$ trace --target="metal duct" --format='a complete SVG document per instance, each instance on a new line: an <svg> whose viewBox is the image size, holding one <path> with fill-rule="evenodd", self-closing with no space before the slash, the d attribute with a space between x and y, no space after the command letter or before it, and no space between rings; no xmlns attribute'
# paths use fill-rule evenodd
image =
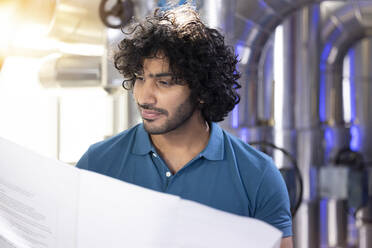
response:
<svg viewBox="0 0 372 248"><path fill-rule="evenodd" d="M15 12L13 17L17 20L9 20L10 22L13 21L17 23L8 23L8 25L13 25L12 28L17 29L22 28L28 24L32 23L40 26L43 30L47 31L53 18L57 2L57 0L33 0L29 1L19 0L6 0L1 2L1 5L6 4L9 2L15 6Z"/></svg>
<svg viewBox="0 0 372 248"><path fill-rule="evenodd" d="M259 65L259 76L258 81L260 82L258 85L258 99L257 104L258 118L262 121L269 126L272 126L273 122L273 111L274 101L273 103L274 95L274 75L273 71L274 55L274 46L275 38L274 33L267 43L262 52L262 58Z"/></svg>
<svg viewBox="0 0 372 248"><path fill-rule="evenodd" d="M289 0L262 0L250 1L238 0L235 16L234 38L236 42L236 49L240 56L241 62L238 67L243 74L241 81L243 85L241 92L242 100L235 114L238 118L238 123L233 119L233 127L244 127L242 131L252 128L257 128L260 124L257 111L258 102L257 97L259 64L265 44L276 27L287 16L305 5L320 2L316 0L305 0L301 1ZM370 10L368 1L346 0L337 3L348 3L349 9L345 8L329 19L322 36L324 47L322 55L322 69L326 74L325 84L327 88L326 93L327 99L333 99L327 103L326 119L330 125L343 124L342 105L342 61L348 47L362 37L369 33L371 22L367 16ZM304 194L306 198L313 199L315 190L311 185L316 186L316 170L312 167L320 162L314 158L322 154L321 142L322 134L314 129L320 129L320 122L318 116L317 95L319 84L319 67L315 68L320 57L316 48L311 46L310 42L317 30L312 30L309 25L310 29L302 30L303 43L295 43L300 45L308 44L296 49L300 50L309 49L301 53L297 57L301 70L296 72L298 76L304 78L298 86L304 88L295 101L300 103L296 109L296 115L301 116L296 121L296 129L300 130L297 141L300 167L303 166L304 180L308 186L304 188ZM297 247L318 247L317 240L313 240L313 232L318 232L317 221L313 220L318 217L319 202L306 200L299 213L296 217L299 221L296 225L295 235ZM336 128L331 130L336 139L341 138L345 132ZM310 68L304 68L303 65L309 64L308 58L315 59L310 62ZM301 17L310 16L305 14Z"/></svg>
<svg viewBox="0 0 372 248"><path fill-rule="evenodd" d="M258 73L259 64L264 47L274 29L289 15L300 7L317 1L302 0L298 1L283 0L251 1L238 0L234 23L235 27L234 34L234 38L236 41L236 49L240 56L241 62L238 67L243 74L242 80L244 88L241 91L242 101L238 108L239 118L239 125L251 127L259 125L258 115L256 106L258 105L257 101Z"/></svg>
<svg viewBox="0 0 372 248"><path fill-rule="evenodd" d="M372 96L372 69L372 60L371 62L372 54L372 38L362 39L355 47L354 50L354 66L353 64L354 75L350 75L352 76L351 80L353 80L355 84L355 93L359 97L355 99L356 108L355 117L355 124L365 125L372 128L372 116L369 107L372 106L372 98L369 96Z"/></svg>
<svg viewBox="0 0 372 248"><path fill-rule="evenodd" d="M354 84L354 88L350 91L355 94L351 100L355 103L355 109L353 126L351 131L355 130L353 148L361 152L366 161L372 161L372 155L370 151L372 151L372 141L371 137L372 131L372 117L371 113L372 99L372 61L371 62L372 54L372 37L367 39L364 39L355 46L353 59L354 63L352 67L354 74L352 74L350 79Z"/></svg>
<svg viewBox="0 0 372 248"><path fill-rule="evenodd" d="M254 127L259 125L259 120L257 110L257 104L258 74L259 62L266 43L274 30L288 15L292 13L300 7L312 3L319 2L319 0L259 0L253 1L237 0L221 1L205 0L200 10L201 16L205 18L206 23L212 27L219 28L226 32L228 41L232 39L235 41L236 50L239 54L240 59L239 70L243 73L241 78L242 86L240 93L242 97L241 101L237 108L230 116L230 122L233 127L243 126L248 127ZM225 127L228 129L232 128L227 126Z"/></svg>
<svg viewBox="0 0 372 248"><path fill-rule="evenodd" d="M104 40L104 33L103 31L104 27L100 19L98 10L99 8L100 0L59 0L57 3L53 18L54 18L50 29L49 36L65 42L96 44L103 44Z"/></svg>
<svg viewBox="0 0 372 248"><path fill-rule="evenodd" d="M274 120L272 134L274 144L282 148L283 148L293 156L296 156L296 131L294 128L294 106L295 70L295 52L293 48L296 38L296 29L295 31L296 18L291 16L283 22L281 28L275 31L274 56L274 95L272 108L274 113L273 120ZM272 155L273 158L278 168L284 168L288 169L293 167L293 165L289 158L279 151L275 150Z"/></svg>
<svg viewBox="0 0 372 248"><path fill-rule="evenodd" d="M318 92L319 86L318 82L319 70L318 64L319 60L318 49L319 41L317 41L319 28L308 23L314 16L310 14L302 13L298 27L306 27L298 32L303 40L295 43L302 46L296 50L300 53L295 56L298 64L296 74L302 81L296 80L298 87L304 86L297 96L296 115L296 128L300 130L297 141L298 145L299 162L304 178L305 201L296 217L295 228L295 243L297 247L318 247L318 225L319 207L316 198L316 170L312 166L320 164L319 157L321 146L322 133L318 130L320 123L318 115ZM288 15L306 4L315 3L321 1L257 1L251 2L237 1L237 12L235 20L235 31L236 47L241 59L239 67L243 74L242 101L238 108L239 120L238 126L252 127L260 125L257 110L257 91L259 64L263 49L272 32L276 27ZM355 0L354 4L358 4Z"/></svg>
<svg viewBox="0 0 372 248"><path fill-rule="evenodd" d="M350 146L362 154L365 161L369 167L369 193L369 197L368 204L357 212L356 219L356 224L358 228L358 234L359 248L366 248L372 246L372 235L371 237L372 227L371 223L372 219L372 171L370 166L372 161L372 153L371 155L372 145L371 135L372 133L372 118L370 108L372 104L372 75L371 68L372 46L372 38L365 38L356 45L350 54L350 81L352 96L355 97L351 99L352 105L350 109L356 111L351 113L351 117L354 117L351 131L353 134L353 141Z"/></svg>
<svg viewBox="0 0 372 248"><path fill-rule="evenodd" d="M320 114L325 113L322 117L325 122L328 126L328 130L333 134L333 140L329 146L329 157L332 159L335 154L341 149L349 146L350 140L349 129L346 124L344 113L345 103L343 100L343 67L344 59L351 46L363 38L371 34L372 28L372 1L360 1L346 4L330 16L324 26L322 34L322 51L320 68L322 72L321 82L325 93L321 103ZM346 203L340 200L330 200L327 204L327 209L328 221L328 246L335 247L343 247L347 245L347 214L345 211ZM336 215L338 218L331 218ZM360 243L365 242L360 239Z"/></svg>
<svg viewBox="0 0 372 248"><path fill-rule="evenodd" d="M318 247L320 234L319 231L319 205L317 193L317 168L322 162L322 152L321 148L322 134L318 114L318 85L319 67L320 29L320 9L318 4L305 7L295 13L295 36L293 44L294 56L294 63L290 65L294 71L294 85L291 91L286 94L291 94L295 98L293 106L287 105L287 108L293 108L294 112L294 124L296 132L296 157L303 180L303 194L302 203L293 221L294 225L294 241L295 247L307 248Z"/></svg>
<svg viewBox="0 0 372 248"><path fill-rule="evenodd" d="M209 27L214 28L221 30L225 33L227 40L231 39L232 35L234 20L234 14L236 7L236 0L204 0L201 7L199 11L200 15L203 20Z"/></svg>
<svg viewBox="0 0 372 248"><path fill-rule="evenodd" d="M321 67L322 73L325 77L325 91L326 109L325 119L328 125L333 126L344 125L342 94L342 80L343 60L346 54L353 44L362 38L372 34L372 3L369 1L360 1L357 3L351 3L346 5L331 17L324 27L322 34L322 42L323 46L321 58Z"/></svg>
<svg viewBox="0 0 372 248"><path fill-rule="evenodd" d="M90 56L68 55L64 55L56 54L46 58L43 62L40 69L39 74L39 78L40 82L43 86L48 88L53 87L77 87L96 86L100 86L102 77L101 68L101 56Z"/></svg>

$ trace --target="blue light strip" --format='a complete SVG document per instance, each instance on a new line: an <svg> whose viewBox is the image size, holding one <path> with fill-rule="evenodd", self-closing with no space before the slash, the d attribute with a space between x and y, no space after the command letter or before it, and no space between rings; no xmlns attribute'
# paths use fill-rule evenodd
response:
<svg viewBox="0 0 372 248"><path fill-rule="evenodd" d="M350 144L350 149L354 151L359 151L361 147L361 132L360 127L356 125L352 125L350 128L351 139Z"/></svg>
<svg viewBox="0 0 372 248"><path fill-rule="evenodd" d="M239 126L239 104L235 105L235 106L232 112L232 121L231 119L232 123L231 124L233 128L238 128Z"/></svg>
<svg viewBox="0 0 372 248"><path fill-rule="evenodd" d="M325 122L326 120L326 87L325 82L326 74L325 70L321 70L320 76L319 95L319 118L321 122Z"/></svg>
<svg viewBox="0 0 372 248"><path fill-rule="evenodd" d="M319 118L321 122L325 122L327 117L326 114L326 73L327 73L326 69L327 59L332 48L332 42L330 42L325 45L321 55L320 70L320 76L319 97Z"/></svg>
<svg viewBox="0 0 372 248"><path fill-rule="evenodd" d="M241 140L245 142L246 143L250 142L249 141L249 132L247 128L243 128L240 130L240 134L239 135Z"/></svg>
<svg viewBox="0 0 372 248"><path fill-rule="evenodd" d="M334 145L334 134L332 128L328 127L326 127L324 131L324 136L326 143L325 147L325 151L326 157L327 157L329 153L332 149Z"/></svg>
<svg viewBox="0 0 372 248"><path fill-rule="evenodd" d="M232 128L238 128L239 126L239 104L236 104L234 108L231 113L231 123ZM238 59L241 58L242 49L244 49L242 45L238 43L235 46L235 52L238 57ZM237 69L239 72L239 67L237 64ZM236 91L239 93L239 90ZM245 72L240 72L243 73Z"/></svg>
<svg viewBox="0 0 372 248"><path fill-rule="evenodd" d="M312 25L314 25L311 27L317 27L319 23L320 17L320 8L318 7L316 8L314 8L312 14L312 23L313 21Z"/></svg>

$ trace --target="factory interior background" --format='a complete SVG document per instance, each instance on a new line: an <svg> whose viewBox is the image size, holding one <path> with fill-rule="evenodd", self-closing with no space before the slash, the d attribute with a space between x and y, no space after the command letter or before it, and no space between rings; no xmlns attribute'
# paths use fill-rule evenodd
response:
<svg viewBox="0 0 372 248"><path fill-rule="evenodd" d="M239 69L242 74L241 102L220 125L241 139L272 156L285 179L290 196L294 228L294 246L299 248L334 247L372 247L372 109L372 0L334 0L330 1L302 0L196 0L191 2L197 9L205 23L222 31L240 59ZM123 79L114 69L112 57L123 34L121 29L133 17L141 19L157 7L166 8L165 0L5 0L0 2L0 137L10 140L46 156L74 165L91 144L117 134L141 121L131 94L121 87ZM185 4L185 0L173 4Z"/></svg>

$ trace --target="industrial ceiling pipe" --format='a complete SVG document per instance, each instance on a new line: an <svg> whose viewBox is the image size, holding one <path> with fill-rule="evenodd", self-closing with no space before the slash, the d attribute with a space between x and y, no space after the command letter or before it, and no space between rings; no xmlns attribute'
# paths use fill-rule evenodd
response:
<svg viewBox="0 0 372 248"><path fill-rule="evenodd" d="M242 100L238 107L239 121L239 126L246 126L250 127L259 125L257 109L257 99L258 77L260 60L262 56L262 51L264 51L264 47L277 26L288 16L300 8L308 4L319 2L315 0L268 0L264 1L260 0L247 2L243 0L238 0L237 5L234 24L235 28L234 38L236 42L236 48L241 60L239 68L243 75L242 77L243 87L241 91Z"/></svg>
<svg viewBox="0 0 372 248"><path fill-rule="evenodd" d="M322 34L322 41L323 47L322 51L320 69L321 67L321 74L325 76L324 82L325 90L325 100L326 110L325 121L330 126L344 125L342 94L342 81L343 61L345 56L351 47L361 39L372 35L372 1L360 1L348 4L334 14L333 15L324 26Z"/></svg>
<svg viewBox="0 0 372 248"><path fill-rule="evenodd" d="M236 46L240 56L241 62L238 67L243 73L243 80L246 85L243 90L242 95L248 97L243 97L242 102L239 107L239 124L245 126L255 126L258 124L257 111L253 106L257 106L257 97L258 70L260 59L266 43L269 39L271 34L280 23L288 16L293 13L301 7L311 4L322 2L322 0L260 0L249 2L242 0L238 0L236 3L234 40L236 40ZM366 32L365 26L370 22L363 19L363 13L368 13L368 9L369 1L355 0L345 0L340 2L349 2L357 12L361 14L358 18L362 21L358 24L356 20L348 22L348 18L352 19L353 14L346 13L337 25L334 18L327 24L322 36L323 40L333 39L337 36L337 32L343 29L340 24L347 24L351 29L343 34L341 39L336 43L328 45L333 47L328 54L323 53L322 58L325 58L326 71L333 71L326 81L339 81L335 75L342 70L342 60L345 55L344 46L349 46L341 40L348 38L352 43L364 36L360 33ZM337 106L343 106L341 102L338 104L336 102L327 108L327 120L332 123L340 122L342 117L342 113ZM356 37L358 32L361 37ZM331 61L337 59L337 63ZM344 54L339 52L344 50ZM346 33L351 35L349 38ZM331 36L328 38L324 38L326 36Z"/></svg>
<svg viewBox="0 0 372 248"><path fill-rule="evenodd" d="M323 1L287 1L270 0L266 1L256 1L248 3L245 1L237 1L237 14L235 14L235 37L237 50L240 56L241 61L239 68L243 75L242 101L238 108L239 118L239 126L258 126L259 124L257 109L257 92L259 65L262 55L263 49L275 28L288 16L293 13L301 7L312 4L321 2ZM306 230L311 226L306 223L312 219L308 216L317 217L316 208L310 201L303 206L300 218L297 216L295 231L297 237L294 243L299 247L312 247L317 246L316 240L312 240L314 237L310 234L318 231L316 226L314 230ZM302 114L305 120L300 122L301 127L313 127L319 125L319 118L314 108L309 108ZM328 106L327 119L331 121L339 119L337 113L328 114L330 109ZM334 82L338 81L340 86L342 83L342 78L337 78L337 73L332 73L327 82L331 78L335 78ZM338 1L341 2L348 2L358 6L359 4L364 5L361 1ZM351 36L351 42L356 41L357 37ZM336 106L342 106L342 101L337 101ZM314 79L314 84L319 84L318 80ZM334 95L331 99L337 99ZM336 43L331 45L337 47ZM340 57L345 57L340 53Z"/></svg>
<svg viewBox="0 0 372 248"><path fill-rule="evenodd" d="M351 47L361 39L372 35L372 1L360 1L347 4L333 14L332 16L324 26L322 34L322 42L323 46L320 65L322 78L321 83L325 92L324 96L321 100L325 106L325 123L333 129L338 130L337 140L340 140L330 149L334 152L341 148L349 146L350 140L342 133L348 133L345 123L343 95L343 68L344 58ZM333 247L342 247L347 245L347 216L346 211L347 207L345 201L330 199L327 205L327 217L338 216L338 218L328 218L328 246ZM372 243L372 238L370 238L370 230L372 226L369 223L372 218L370 209L372 204L370 201L367 207L358 211L358 218L359 239L358 241L359 247L371 247Z"/></svg>

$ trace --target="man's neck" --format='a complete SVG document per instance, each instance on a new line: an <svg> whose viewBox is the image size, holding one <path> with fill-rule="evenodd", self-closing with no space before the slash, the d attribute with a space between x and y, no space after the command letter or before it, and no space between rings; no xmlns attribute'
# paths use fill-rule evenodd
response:
<svg viewBox="0 0 372 248"><path fill-rule="evenodd" d="M191 118L181 126L177 129L165 134L159 135L150 135L152 141L156 149L165 161L172 172L175 173L179 170L191 160L198 154L207 146L209 139L210 128L205 120L201 116L199 112L195 112Z"/></svg>

